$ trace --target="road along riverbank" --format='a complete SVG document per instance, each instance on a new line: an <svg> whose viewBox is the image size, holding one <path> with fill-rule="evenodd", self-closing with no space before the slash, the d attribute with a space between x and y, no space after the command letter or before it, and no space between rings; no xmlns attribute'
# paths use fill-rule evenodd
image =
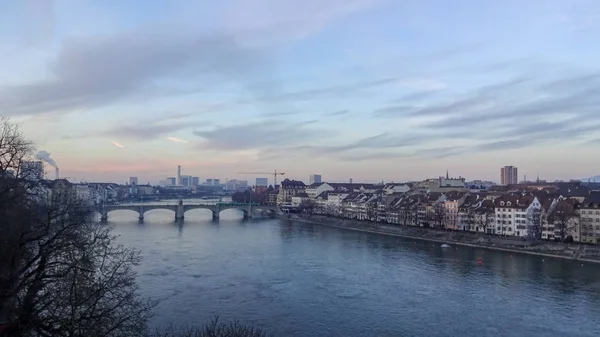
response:
<svg viewBox="0 0 600 337"><path fill-rule="evenodd" d="M536 244L516 238L507 238L477 233L459 231L441 230L409 226L384 224L375 222L340 218L317 215L299 215L293 214L284 218L290 221L320 225L378 234L394 236L410 239L450 244L515 253L527 254L600 264L600 247L593 245L579 244L575 243L570 244L551 242L540 242Z"/></svg>

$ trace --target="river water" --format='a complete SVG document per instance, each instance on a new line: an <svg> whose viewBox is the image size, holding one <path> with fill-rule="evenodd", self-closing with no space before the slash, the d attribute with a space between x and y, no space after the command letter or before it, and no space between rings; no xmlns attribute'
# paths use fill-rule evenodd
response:
<svg viewBox="0 0 600 337"><path fill-rule="evenodd" d="M241 220L241 212L234 210L223 211L219 223L212 223L209 210L189 210L183 224L175 224L173 212L163 210L147 211L143 224L138 222L136 213L125 211L111 212L109 221L121 243L139 248L144 258L139 270L139 282L143 295L159 300L153 325L180 324L202 324L217 314L223 319L236 319L257 324L277 336L568 336L600 336L600 266L533 256L527 256L460 247L442 248L437 244L396 238L274 219Z"/></svg>

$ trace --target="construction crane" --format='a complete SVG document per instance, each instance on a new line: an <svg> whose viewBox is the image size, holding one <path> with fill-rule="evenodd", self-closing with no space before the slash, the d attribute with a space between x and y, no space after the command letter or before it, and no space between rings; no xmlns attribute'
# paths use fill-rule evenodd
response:
<svg viewBox="0 0 600 337"><path fill-rule="evenodd" d="M273 175L274 179L274 188L277 184L277 176L280 175L285 175L285 173L281 172L277 172L277 170L272 171L274 172L238 172L238 174L268 174Z"/></svg>

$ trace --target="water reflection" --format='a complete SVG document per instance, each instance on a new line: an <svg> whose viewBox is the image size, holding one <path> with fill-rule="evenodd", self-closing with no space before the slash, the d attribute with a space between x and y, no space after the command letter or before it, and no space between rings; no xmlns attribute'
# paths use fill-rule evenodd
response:
<svg viewBox="0 0 600 337"><path fill-rule="evenodd" d="M464 247L441 248L438 244L343 230L315 225L292 223L287 220L245 220L233 210L221 214L220 222L213 222L210 216L202 212L187 214L183 222L175 222L170 212L152 212L141 225L130 217L111 222L123 243L142 248L144 259L140 272L140 283L145 295L161 299L154 324L195 323L209 319L215 313L261 324L279 336L370 336L374 335L441 336L594 336L600 333L600 267L562 260L504 253Z"/></svg>

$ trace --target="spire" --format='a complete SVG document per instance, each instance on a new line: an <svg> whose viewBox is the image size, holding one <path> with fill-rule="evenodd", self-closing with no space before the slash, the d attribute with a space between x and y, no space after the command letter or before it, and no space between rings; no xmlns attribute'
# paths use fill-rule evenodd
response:
<svg viewBox="0 0 600 337"><path fill-rule="evenodd" d="M446 179L449 179L449 175L448 168L446 174Z"/></svg>

